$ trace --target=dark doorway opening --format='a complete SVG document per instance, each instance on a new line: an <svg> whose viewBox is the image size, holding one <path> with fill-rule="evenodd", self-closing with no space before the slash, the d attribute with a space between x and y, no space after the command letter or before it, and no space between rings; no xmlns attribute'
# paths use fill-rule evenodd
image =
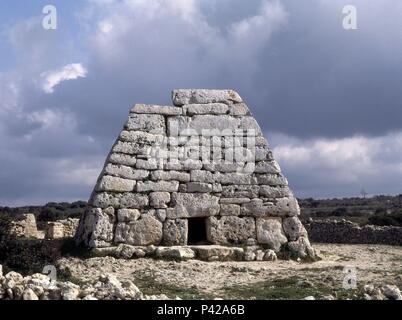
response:
<svg viewBox="0 0 402 320"><path fill-rule="evenodd" d="M192 218L188 219L188 244L191 245L196 245L207 244L208 242L207 237L206 222L206 218Z"/></svg>

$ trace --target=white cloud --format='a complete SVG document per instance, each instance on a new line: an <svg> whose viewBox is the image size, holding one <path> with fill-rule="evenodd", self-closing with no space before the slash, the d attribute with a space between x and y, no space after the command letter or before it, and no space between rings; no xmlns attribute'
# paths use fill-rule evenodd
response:
<svg viewBox="0 0 402 320"><path fill-rule="evenodd" d="M42 88L46 94L50 94L54 92L54 88L62 82L64 81L73 80L80 78L85 78L87 74L86 68L80 63L72 63L74 64L69 64L59 69L45 72L41 74L42 82Z"/></svg>

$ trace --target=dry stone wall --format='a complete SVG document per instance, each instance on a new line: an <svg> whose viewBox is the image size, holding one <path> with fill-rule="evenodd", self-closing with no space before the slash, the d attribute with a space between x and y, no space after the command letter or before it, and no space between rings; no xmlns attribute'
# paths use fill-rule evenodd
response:
<svg viewBox="0 0 402 320"><path fill-rule="evenodd" d="M361 226L355 223L345 220L336 221L332 220L314 220L306 223L306 228L312 241L322 243L362 244L369 244L402 245L402 227L392 226L375 226L371 225Z"/></svg>
<svg viewBox="0 0 402 320"><path fill-rule="evenodd" d="M297 256L314 256L314 251L310 246L307 234L298 217L300 213L299 205L279 167L257 122L238 93L232 90L176 90L172 92L174 106L161 106L137 104L131 111L124 127L109 155L92 194L88 208L81 219L76 238L77 242L92 248L112 247L121 244L136 246L160 245L165 246L193 244L194 238L214 245L260 244L277 251L288 249L294 251Z"/></svg>

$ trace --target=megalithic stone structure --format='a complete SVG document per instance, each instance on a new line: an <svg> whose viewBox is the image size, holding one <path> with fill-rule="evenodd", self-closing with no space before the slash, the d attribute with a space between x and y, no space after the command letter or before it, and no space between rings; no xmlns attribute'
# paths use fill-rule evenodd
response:
<svg viewBox="0 0 402 320"><path fill-rule="evenodd" d="M173 106L135 105L121 133L108 156L91 197L88 208L82 217L76 236L76 242L91 248L104 248L125 244L133 246L180 246L202 244L237 245L260 245L278 252L283 251L292 253L296 257L314 257L314 251L309 242L307 233L299 219L300 208L268 145L256 120L238 93L232 90L189 90L173 90Z"/></svg>

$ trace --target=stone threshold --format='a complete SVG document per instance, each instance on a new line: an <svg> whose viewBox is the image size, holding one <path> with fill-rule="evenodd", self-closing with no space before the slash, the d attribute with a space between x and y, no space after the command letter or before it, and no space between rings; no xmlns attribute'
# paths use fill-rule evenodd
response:
<svg viewBox="0 0 402 320"><path fill-rule="evenodd" d="M167 247L161 246L134 246L123 244L114 247L96 248L92 249L91 254L94 257L101 257L112 256L119 259L130 259L149 258L171 260L184 261L193 259L210 262L217 261L277 261L277 255L273 250L264 248L260 246L247 246L241 247L217 245L200 245L178 246L171 246Z"/></svg>

